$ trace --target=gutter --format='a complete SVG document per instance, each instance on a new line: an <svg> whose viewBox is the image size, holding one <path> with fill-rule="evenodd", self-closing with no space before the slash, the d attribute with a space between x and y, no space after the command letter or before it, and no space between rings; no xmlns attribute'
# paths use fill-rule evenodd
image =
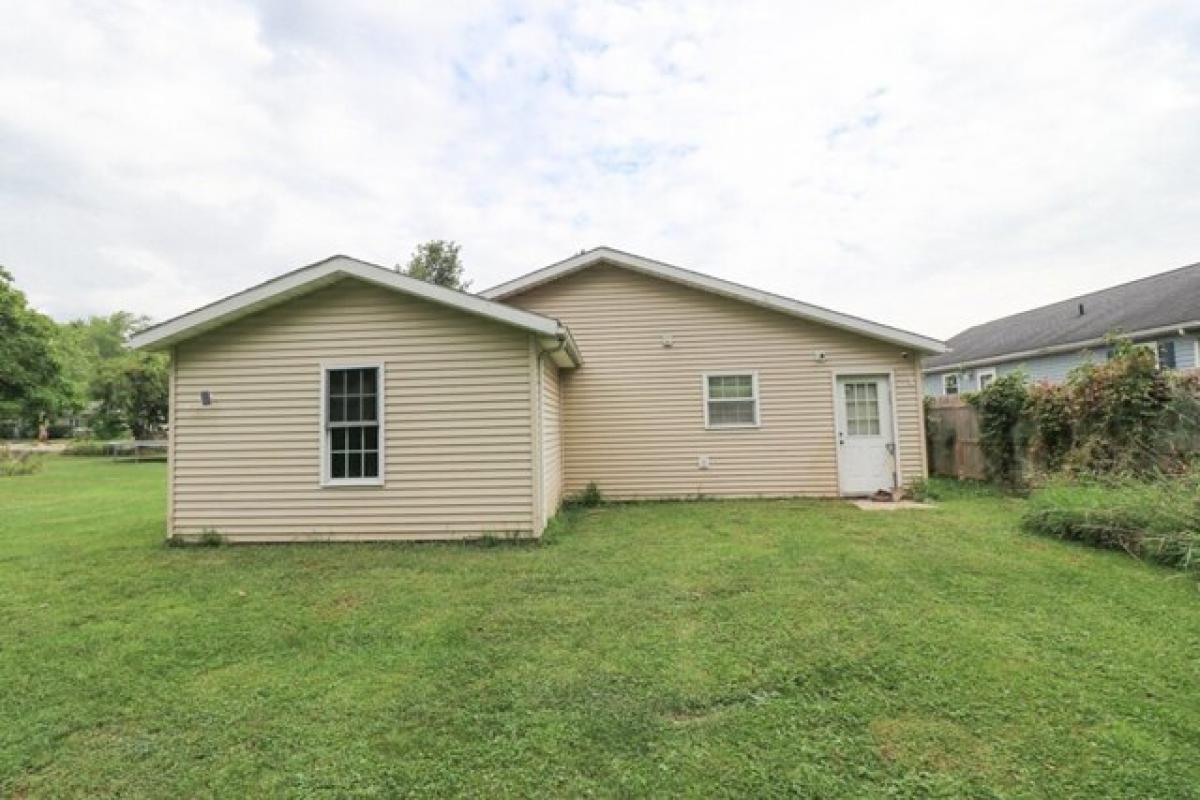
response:
<svg viewBox="0 0 1200 800"><path fill-rule="evenodd" d="M569 328L559 322L557 331L553 338L539 338L540 351L539 355L549 355L560 368L577 368L583 365L583 360Z"/></svg>
<svg viewBox="0 0 1200 800"><path fill-rule="evenodd" d="M1077 351L1105 344L1109 335L1023 351L1012 352L923 369L921 374L938 374L944 372L990 366L1017 360ZM1184 335L1187 329L1200 327L1200 319L1187 322L1129 332L1117 331L1119 335L1133 339L1153 337L1169 334Z"/></svg>

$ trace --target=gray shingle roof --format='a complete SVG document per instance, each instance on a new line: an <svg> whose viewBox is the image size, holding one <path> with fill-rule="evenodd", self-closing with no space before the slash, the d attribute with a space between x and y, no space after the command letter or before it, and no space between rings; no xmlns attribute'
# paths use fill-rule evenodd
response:
<svg viewBox="0 0 1200 800"><path fill-rule="evenodd" d="M1021 353L1101 338L1113 331L1132 332L1200 321L1200 263L1198 263L998 319L965 330L946 341L952 352L926 358L923 365L927 369L976 361L1014 353Z"/></svg>

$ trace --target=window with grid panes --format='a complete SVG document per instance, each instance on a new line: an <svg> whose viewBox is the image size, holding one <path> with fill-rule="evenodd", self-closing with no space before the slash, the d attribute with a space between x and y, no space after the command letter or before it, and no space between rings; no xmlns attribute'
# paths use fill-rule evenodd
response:
<svg viewBox="0 0 1200 800"><path fill-rule="evenodd" d="M758 425L758 402L756 381L754 374L731 374L729 375L707 375L705 384L707 423L710 428L721 427L752 427Z"/></svg>
<svg viewBox="0 0 1200 800"><path fill-rule="evenodd" d="M844 384L846 425L846 434L852 436L880 435L881 431L879 414L878 385L873 382L849 382Z"/></svg>
<svg viewBox="0 0 1200 800"><path fill-rule="evenodd" d="M331 482L372 480L380 478L380 449L379 366L327 369L325 408L327 475Z"/></svg>

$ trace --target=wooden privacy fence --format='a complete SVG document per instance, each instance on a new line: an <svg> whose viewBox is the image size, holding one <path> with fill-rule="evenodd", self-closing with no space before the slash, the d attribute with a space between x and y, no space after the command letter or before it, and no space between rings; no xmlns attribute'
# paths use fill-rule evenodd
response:
<svg viewBox="0 0 1200 800"><path fill-rule="evenodd" d="M930 474L961 479L985 479L985 464L980 442L980 432L978 414L975 409L957 396L942 396L932 398L926 422Z"/></svg>

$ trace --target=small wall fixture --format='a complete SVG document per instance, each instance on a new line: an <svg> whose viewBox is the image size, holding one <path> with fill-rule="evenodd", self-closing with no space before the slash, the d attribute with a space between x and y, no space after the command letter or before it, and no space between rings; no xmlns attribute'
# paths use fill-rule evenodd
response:
<svg viewBox="0 0 1200 800"><path fill-rule="evenodd" d="M827 352L822 350L814 351L814 360L820 363L822 363L826 361L828 357Z"/></svg>
<svg viewBox="0 0 1200 800"><path fill-rule="evenodd" d="M673 347L673 336L670 334L663 334L660 339L663 348L669 348Z"/></svg>
<svg viewBox="0 0 1200 800"><path fill-rule="evenodd" d="M212 399L211 392L207 390L202 390L200 393L200 399L201 405L206 407L212 405Z"/></svg>

